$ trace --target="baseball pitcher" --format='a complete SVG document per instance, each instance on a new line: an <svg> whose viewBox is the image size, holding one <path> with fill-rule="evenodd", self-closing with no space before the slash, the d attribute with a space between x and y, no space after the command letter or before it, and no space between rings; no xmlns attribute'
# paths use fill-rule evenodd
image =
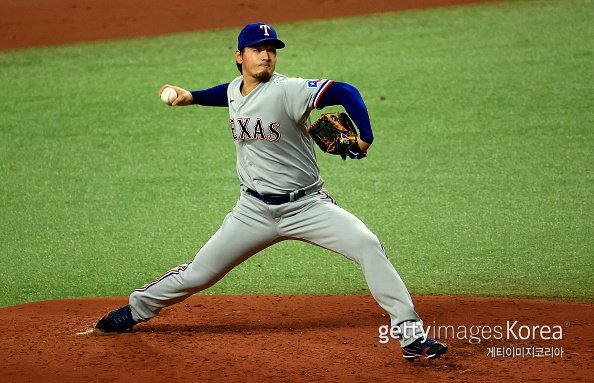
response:
<svg viewBox="0 0 594 383"><path fill-rule="evenodd" d="M423 336L422 324L405 285L387 257L379 240L362 221L336 204L324 187L314 149L314 143L326 152L358 160L364 158L374 139L367 110L360 94L352 85L327 79L305 79L288 77L276 72L277 51L285 46L271 25L259 22L246 25L240 32L235 57L239 75L229 83L191 92L177 86L165 85L159 90L159 97L166 88L173 88L178 96L171 102L172 106L198 105L228 107L230 136L234 141L237 155L236 168L240 186L239 198L234 208L224 219L220 228L202 247L191 262L173 268L157 279L133 291L129 299L129 304L108 313L96 323L94 332L103 335L130 331L134 325L155 317L161 309L179 302L213 285L235 267L263 249L284 240L301 240L333 251L357 263L361 268L371 293L380 306L389 314L393 330L399 335L404 357L408 360L438 358L447 352L447 345ZM342 105L348 114L325 114L312 125L309 116L312 109L321 109L334 105Z"/></svg>

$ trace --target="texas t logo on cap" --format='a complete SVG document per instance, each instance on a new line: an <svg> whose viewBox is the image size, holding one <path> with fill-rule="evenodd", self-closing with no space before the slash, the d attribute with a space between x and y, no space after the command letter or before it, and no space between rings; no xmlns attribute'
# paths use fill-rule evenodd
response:
<svg viewBox="0 0 594 383"><path fill-rule="evenodd" d="M238 51L246 47L254 46L262 44L266 44L271 45L278 49L285 48L285 43L278 39L275 29L271 25L261 22L256 23L252 23L245 26L241 31L238 37Z"/></svg>
<svg viewBox="0 0 594 383"><path fill-rule="evenodd" d="M263 29L264 31L264 35L268 37L269 36L270 36L268 31L269 31L271 27L268 25L263 25L265 24L261 25L260 24L260 29Z"/></svg>

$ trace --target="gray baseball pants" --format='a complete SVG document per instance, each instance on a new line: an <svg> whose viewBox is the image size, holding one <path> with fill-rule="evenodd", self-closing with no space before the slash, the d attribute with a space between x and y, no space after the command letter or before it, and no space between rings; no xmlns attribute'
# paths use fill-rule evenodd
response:
<svg viewBox="0 0 594 383"><path fill-rule="evenodd" d="M284 240L302 240L343 255L360 266L372 295L378 303L390 316L392 326L400 326L406 321L422 323L414 309L411 297L399 275L387 257L379 240L360 219L335 204L328 194L323 190L305 196L296 201L278 205L269 205L242 191L236 206L228 213L219 229L198 252L192 262L169 271L160 278L134 291L129 300L134 320L145 321L157 315L161 309L182 301L192 295L213 285L235 267L263 249ZM419 334L406 334L401 341L403 346L412 342Z"/></svg>

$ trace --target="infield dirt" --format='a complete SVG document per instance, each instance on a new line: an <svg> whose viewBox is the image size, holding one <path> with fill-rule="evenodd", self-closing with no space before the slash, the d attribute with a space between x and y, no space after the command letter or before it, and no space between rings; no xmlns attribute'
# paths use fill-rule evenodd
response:
<svg viewBox="0 0 594 383"><path fill-rule="evenodd" d="M4 0L0 4L0 13L3 21L0 25L0 50L110 39L125 38L231 27L239 27L258 20L273 23L312 19L321 19L366 14L398 11L410 9L484 2L494 0L368 0L364 2L357 0L311 0L260 2L253 0L175 0L161 1L139 0Z"/></svg>
<svg viewBox="0 0 594 383"><path fill-rule="evenodd" d="M510 339L494 339L469 342L461 333L452 337L451 331L443 340L452 349L443 360L411 363L404 360L398 342L392 339L380 344L379 327L389 322L383 311L369 295L333 295L255 296L195 296L182 303L164 310L160 316L136 326L133 332L111 336L95 336L89 331L103 313L126 303L124 298L47 301L0 309L0 341L2 345L1 382L179 382L377 382L410 381L494 382L554 381L592 382L593 364L592 304L544 301L458 297L415 297L416 307L426 325L464 327L505 325L506 321L518 322ZM492 348L563 349L563 356L522 357L490 356ZM562 340L517 339L513 336L527 336L524 328L535 326L562 326Z"/></svg>

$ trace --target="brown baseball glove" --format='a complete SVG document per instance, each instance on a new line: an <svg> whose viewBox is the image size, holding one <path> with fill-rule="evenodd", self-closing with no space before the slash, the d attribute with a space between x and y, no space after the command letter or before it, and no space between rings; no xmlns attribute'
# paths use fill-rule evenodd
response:
<svg viewBox="0 0 594 383"><path fill-rule="evenodd" d="M345 160L347 156L352 159L363 159L366 155L360 148L357 141L357 132L349 116L345 113L340 113L324 113L309 127L308 132L321 150L327 153L335 155L339 155Z"/></svg>

